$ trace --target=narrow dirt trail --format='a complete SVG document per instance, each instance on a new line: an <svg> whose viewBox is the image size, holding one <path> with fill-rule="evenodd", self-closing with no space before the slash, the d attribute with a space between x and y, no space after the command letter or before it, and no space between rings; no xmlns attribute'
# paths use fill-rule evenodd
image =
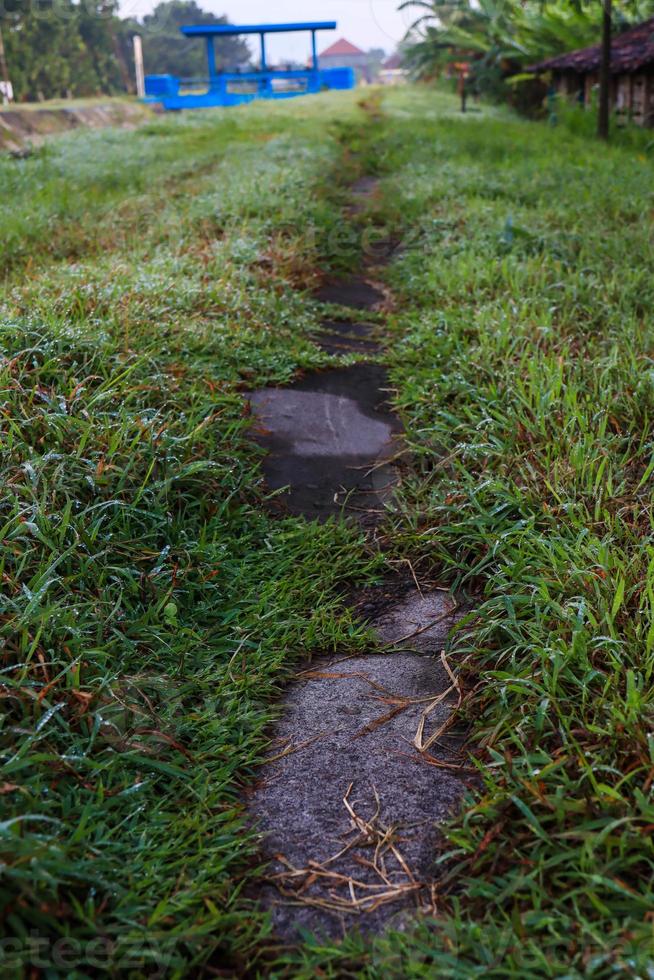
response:
<svg viewBox="0 0 654 980"><path fill-rule="evenodd" d="M285 692L271 750L250 797L250 814L262 833L262 849L271 866L258 898L271 909L276 934L291 942L302 928L338 938L351 928L375 932L411 913L437 911L433 865L440 824L456 807L471 775L462 758L462 736L448 731L458 690L442 653L448 632L462 613L445 590L420 591L412 581L393 581L352 598L359 615L370 623L382 646L366 656L313 659ZM324 320L317 342L330 353L355 352L363 358L358 364L318 372L288 387L263 389L250 397L256 440L269 452L262 466L270 490L290 489L280 497L288 512L320 520L341 513L355 519L374 537L400 475L395 463L403 426L387 401L388 378L384 366L376 362L381 351L376 328L359 322L361 311L382 311L384 295L364 277L330 281L315 294L317 300L358 311L351 321ZM352 215L375 190L370 177L354 193Z"/></svg>

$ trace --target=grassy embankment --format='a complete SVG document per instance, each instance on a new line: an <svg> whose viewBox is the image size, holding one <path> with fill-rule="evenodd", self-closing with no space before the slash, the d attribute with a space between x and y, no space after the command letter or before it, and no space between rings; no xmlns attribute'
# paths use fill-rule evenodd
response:
<svg viewBox="0 0 654 980"><path fill-rule="evenodd" d="M339 218L339 175L345 179L338 123L358 114L354 99L325 100L155 121L137 132L80 132L23 161L0 159L2 250L2 508L0 541L3 722L2 931L17 938L8 961L26 958L31 934L48 939L39 956L70 975L70 966L89 969L87 939L102 937L89 962L138 968L149 961L184 971L208 957L239 964L266 927L238 895L255 849L242 821L238 794L263 746L271 700L298 657L312 648L362 647L362 631L336 608L336 587L364 577L376 561L365 553L358 534L334 523L325 527L264 517L256 451L247 441L241 388L289 379L295 370L325 361L308 337L316 315L290 284L309 282ZM72 935L72 952L52 941Z"/></svg>
<svg viewBox="0 0 654 980"><path fill-rule="evenodd" d="M260 751L269 700L303 647L360 649L364 638L337 610L333 595L349 577L364 578L371 563L356 535L335 524L321 529L294 519L275 524L262 516L255 455L244 441L239 386L280 379L325 360L307 340L312 311L287 285L307 283L313 265L335 260L326 244L338 222L340 154L335 134L357 140L362 163L384 177L375 216L406 243L387 272L398 300L390 359L416 467L388 524L393 554L483 594L479 618L452 654L475 653L467 703L486 785L451 828L443 868L441 921L366 944L351 938L341 949L308 940L296 954L280 954L277 971L338 976L644 976L652 961L652 673L654 650L651 494L654 393L651 254L652 166L648 158L490 111L460 117L447 97L409 90L388 95L383 118L364 123L347 99L335 98L157 123L133 134L80 134L33 160L0 165L15 202L3 308L3 563L6 708L3 803L22 817L5 825L5 931L109 937L182 971L205 959L243 971L265 929L235 889L247 869L252 844L241 834L236 792Z"/></svg>
<svg viewBox="0 0 654 980"><path fill-rule="evenodd" d="M423 569L443 568L453 581L484 591L477 624L458 644L459 656L472 651L475 663L467 682L476 753L484 766L485 791L451 829L448 853L442 856L445 922L410 939L396 937L385 945L408 976L436 969L438 976L649 976L654 962L654 798L654 548L652 502L654 462L654 321L652 156L575 137L567 131L493 115L461 117L408 91L388 99L385 135L374 151L385 172L383 216L409 239L389 272L400 310L394 320L393 375L416 461L416 476L404 486L393 530L396 548Z"/></svg>
<svg viewBox="0 0 654 980"><path fill-rule="evenodd" d="M145 123L152 118L152 110L134 99L114 98L99 99L55 100L39 103L0 105L0 152L17 151L23 155L37 145L67 133L76 127L102 128L106 126L116 126L131 127Z"/></svg>

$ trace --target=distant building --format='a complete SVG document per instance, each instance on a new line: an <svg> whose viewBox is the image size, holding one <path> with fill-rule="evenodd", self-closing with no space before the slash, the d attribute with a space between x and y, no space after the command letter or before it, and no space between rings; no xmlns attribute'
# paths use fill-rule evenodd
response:
<svg viewBox="0 0 654 980"><path fill-rule="evenodd" d="M350 67L354 69L359 79L369 83L373 80L373 73L369 54L365 52L344 38L341 38L329 47L319 55L319 66L324 69L340 67Z"/></svg>
<svg viewBox="0 0 654 980"><path fill-rule="evenodd" d="M386 85L396 85L405 83L408 76L408 72L403 66L402 56L400 52L396 52L383 62L379 74L379 83Z"/></svg>
<svg viewBox="0 0 654 980"><path fill-rule="evenodd" d="M613 38L611 60L611 105L620 116L630 119L640 126L654 126L654 17ZM574 51L552 58L530 67L529 71L536 74L551 73L553 85L557 92L575 99L582 105L590 104L593 90L599 83L599 73L602 47L598 45Z"/></svg>

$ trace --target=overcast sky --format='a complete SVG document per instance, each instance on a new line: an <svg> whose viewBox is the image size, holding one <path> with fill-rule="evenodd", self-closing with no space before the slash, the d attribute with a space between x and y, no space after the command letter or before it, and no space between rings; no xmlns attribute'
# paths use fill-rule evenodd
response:
<svg viewBox="0 0 654 980"><path fill-rule="evenodd" d="M219 15L226 14L231 22L240 24L321 20L337 20L337 31L318 34L319 50L323 49L341 36L364 49L380 47L390 53L404 36L407 27L420 13L419 9L397 11L402 0L275 0L197 0L200 6ZM268 44L271 60L284 59L304 60L310 49L310 36L306 34L291 34L279 37L269 36ZM121 14L140 16L152 10L157 0L121 0Z"/></svg>

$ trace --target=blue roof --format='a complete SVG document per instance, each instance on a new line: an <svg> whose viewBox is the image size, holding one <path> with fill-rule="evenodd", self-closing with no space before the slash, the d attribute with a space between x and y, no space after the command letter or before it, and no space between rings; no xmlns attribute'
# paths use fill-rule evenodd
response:
<svg viewBox="0 0 654 980"><path fill-rule="evenodd" d="M211 25L183 26L180 31L187 36L231 36L245 34L280 33L304 31L336 30L337 22L315 22L280 24L240 25L223 24Z"/></svg>

